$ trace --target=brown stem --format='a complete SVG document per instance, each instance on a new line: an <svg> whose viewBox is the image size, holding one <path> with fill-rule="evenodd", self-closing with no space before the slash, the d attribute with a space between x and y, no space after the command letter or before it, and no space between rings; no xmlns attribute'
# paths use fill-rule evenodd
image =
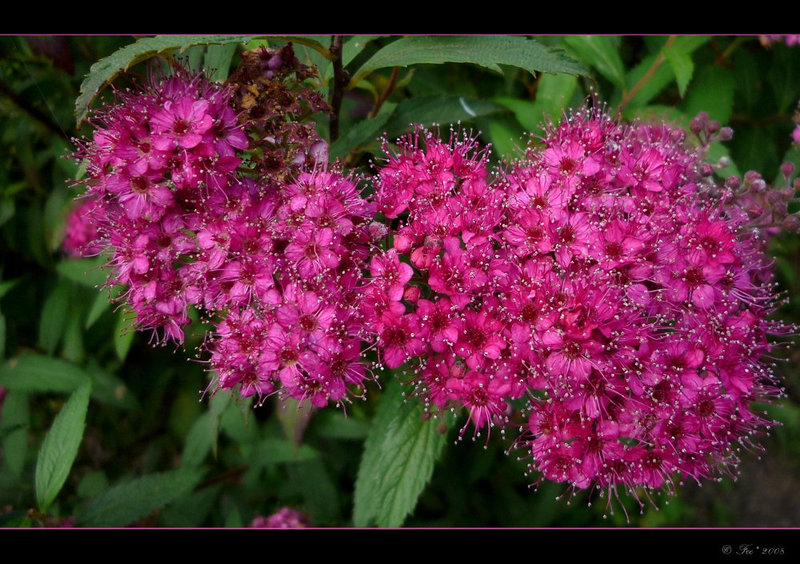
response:
<svg viewBox="0 0 800 564"><path fill-rule="evenodd" d="M386 88L379 97L368 116L369 119L376 117L381 107L394 89L400 68L398 67L394 67L390 78Z"/></svg>
<svg viewBox="0 0 800 564"><path fill-rule="evenodd" d="M339 117L344 89L349 81L349 76L342 64L342 54L343 36L337 35L332 38L330 50L333 65L334 75L333 86L330 99L331 113L329 122L330 138L331 143L338 139L339 135Z"/></svg>
<svg viewBox="0 0 800 564"><path fill-rule="evenodd" d="M733 52L742 44L754 38L750 37L744 37L738 36L725 51L717 57L715 61L715 65L724 65L728 63L728 60Z"/></svg>
<svg viewBox="0 0 800 564"><path fill-rule="evenodd" d="M631 90L626 93L620 103L617 113L617 118L620 117L624 108L641 88L651 79L657 69L664 60L663 52L671 46L677 36L672 35L669 38L664 47L658 55L648 70Z"/></svg>

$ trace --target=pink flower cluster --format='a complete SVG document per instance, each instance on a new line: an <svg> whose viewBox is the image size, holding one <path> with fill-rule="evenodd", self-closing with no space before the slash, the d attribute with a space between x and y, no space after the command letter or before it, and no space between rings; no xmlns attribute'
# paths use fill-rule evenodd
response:
<svg viewBox="0 0 800 564"><path fill-rule="evenodd" d="M780 394L768 365L761 360L771 347L768 335L785 333L789 329L766 318L776 307L762 240L737 192L717 189L698 149L689 148L683 131L662 125L618 124L598 110L582 110L569 116L521 159L495 178L488 179L485 156L470 138L453 138L446 144L431 133L419 130L403 139L378 170L375 193L380 210L397 224L392 248L371 258L368 316L376 331L383 364L394 369L409 361L420 394L431 408L467 407L475 428L510 425L514 401L529 397L527 418L517 445L528 453L531 470L575 488L658 488L671 485L672 476L709 478L737 463L736 450L757 429L772 425L752 405ZM698 127L712 138L706 120Z"/></svg>
<svg viewBox="0 0 800 564"><path fill-rule="evenodd" d="M304 528L309 525L307 516L289 507L282 507L281 509L269 516L257 516L249 525L250 528L270 528L287 529Z"/></svg>
<svg viewBox="0 0 800 564"><path fill-rule="evenodd" d="M68 247L75 241L106 249L109 259L108 285L124 288L122 298L136 315L136 326L157 331L157 340L182 342L191 307L200 310L215 328L206 341L217 388L238 388L241 395L265 397L277 390L318 406L344 399L349 386L360 386L368 371L361 359L362 328L356 306L368 243L372 237L368 223L374 213L351 179L336 171L323 171L311 166L283 185L253 179L240 173L237 152L249 147L248 137L230 106L232 91L201 77L180 72L169 79L153 80L145 91L118 93L118 101L95 116L95 135L75 155L87 165L86 206L91 213L79 213L68 228ZM86 233L96 229L98 240L86 241Z"/></svg>
<svg viewBox="0 0 800 564"><path fill-rule="evenodd" d="M373 198L362 197L355 178L317 161L320 141L315 135L291 136L291 153L304 158L268 159L252 169L240 166L254 134L288 123L281 112L266 121L251 115L259 106L249 93L281 91L275 77L250 70L239 102L251 117L232 111L235 90L180 72L169 79L155 80L143 91L118 93L118 101L95 116L96 132L75 155L87 165L86 202L68 229L69 248L102 249L109 256L109 286L118 286L141 328L155 330L158 340L182 342L193 307L213 326L204 342L216 389L237 389L243 397L282 394L320 407L359 395L372 373L364 352L374 347L381 367L408 369L429 410L467 409L475 430L519 426L523 432L516 444L530 459L530 470L574 488L670 488L674 476L707 479L736 466L738 444L749 445L751 433L773 425L752 407L781 393L764 358L773 346L769 338L792 329L767 319L776 306L762 228L787 219L786 198L769 196L757 172L718 185L703 158L703 146L732 133L701 115L691 123L701 147L690 147L685 132L662 124L617 123L599 109L574 111L502 172L490 174L488 153L472 137L452 132L448 141L419 126L392 149L384 139L384 158L375 175ZM275 66L289 56L264 52L250 62ZM282 151L277 135L269 141L271 151Z"/></svg>

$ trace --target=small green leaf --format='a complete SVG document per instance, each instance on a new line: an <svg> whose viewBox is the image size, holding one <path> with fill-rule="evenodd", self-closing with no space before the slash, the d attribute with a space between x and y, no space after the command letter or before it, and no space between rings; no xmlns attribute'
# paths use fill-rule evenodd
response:
<svg viewBox="0 0 800 564"><path fill-rule="evenodd" d="M423 420L424 408L420 401L405 401L402 384L394 379L387 387L380 400L373 424L367 437L355 487L354 512L353 522L355 526L367 526L374 522L379 526L392 527L400 526L416 506L418 498L432 476L434 465L441 455L447 440L446 433L440 433L438 428L442 420Z"/></svg>
<svg viewBox="0 0 800 564"><path fill-rule="evenodd" d="M566 36L564 42L578 57L582 61L596 69L599 73L613 84L622 89L626 89L626 81L624 64L615 46L613 38L602 36Z"/></svg>
<svg viewBox="0 0 800 564"><path fill-rule="evenodd" d="M56 270L64 277L85 286L95 288L101 286L106 283L107 276L105 271L101 268L108 262L105 257L99 256L98 257L75 259L67 259L62 261L56 265Z"/></svg>
<svg viewBox="0 0 800 564"><path fill-rule="evenodd" d="M512 115L502 114L489 118L480 118L477 122L478 126L487 134L491 142L491 147L493 152L500 157L511 157L520 155L520 149L525 146L522 137L524 132Z"/></svg>
<svg viewBox="0 0 800 564"><path fill-rule="evenodd" d="M188 433L181 459L181 467L190 467L199 466L211 451L213 443L216 439L218 427L218 418L214 418L209 411L196 418Z"/></svg>
<svg viewBox="0 0 800 564"><path fill-rule="evenodd" d="M22 476L25 464L25 460L28 444L28 429L30 422L29 394L15 390L11 390L6 393L2 406L2 419L0 419L0 435L2 439L2 458L4 471L18 480Z"/></svg>
<svg viewBox="0 0 800 564"><path fill-rule="evenodd" d="M66 361L42 355L32 354L26 354L11 359L0 366L0 386L13 390L29 392L73 392L83 385L90 381L89 375L82 369Z"/></svg>
<svg viewBox="0 0 800 564"><path fill-rule="evenodd" d="M108 295L104 293L99 293L95 298L88 312L85 324L85 329L91 327L110 306Z"/></svg>
<svg viewBox="0 0 800 564"><path fill-rule="evenodd" d="M413 36L398 39L377 52L354 73L350 85L356 84L368 74L377 69L420 64L438 64L448 62L476 64L491 70L502 73L501 65L515 66L526 70L534 74L538 72L561 73L586 75L587 71L580 64L569 57L562 51L551 49L531 39L517 36Z"/></svg>
<svg viewBox="0 0 800 564"><path fill-rule="evenodd" d="M101 89L114 80L119 73L126 70L135 64L163 53L174 50L184 51L194 46L211 44L222 45L230 43L239 44L246 44L251 38L247 36L191 36L169 35L144 38L122 48L92 65L87 76L81 84L80 92L75 104L75 113L77 124L81 124L88 114L89 106Z"/></svg>
<svg viewBox="0 0 800 564"><path fill-rule="evenodd" d="M82 440L91 387L91 383L86 383L75 391L56 417L44 440L37 459L35 475L35 485L37 502L41 511L46 511L59 492L67 478Z"/></svg>
<svg viewBox="0 0 800 564"><path fill-rule="evenodd" d="M496 98L494 101L511 110L521 125L529 132L540 132L547 120L559 121L561 115L569 105L577 87L577 77L563 74L557 75L547 75L540 76L537 88L535 102L514 98Z"/></svg>
<svg viewBox="0 0 800 564"><path fill-rule="evenodd" d="M202 479L203 471L196 468L181 468L181 469L146 475L134 480L108 489L83 510L77 514L76 523L83 526L112 527L128 525L173 502L189 494Z"/></svg>
<svg viewBox="0 0 800 564"><path fill-rule="evenodd" d="M134 324L135 318L134 314L124 307L118 314L116 326L114 334L114 340L115 350L119 359L124 361L129 350L136 332Z"/></svg>
<svg viewBox="0 0 800 564"><path fill-rule="evenodd" d="M44 302L41 313L39 328L39 344L50 356L54 353L63 336L72 292L71 283L65 280L60 280Z"/></svg>
<svg viewBox="0 0 800 564"><path fill-rule="evenodd" d="M688 85L692 77L694 70L694 64L690 55L681 52L674 49L665 49L664 54L672 69L675 76L681 98L684 97Z"/></svg>

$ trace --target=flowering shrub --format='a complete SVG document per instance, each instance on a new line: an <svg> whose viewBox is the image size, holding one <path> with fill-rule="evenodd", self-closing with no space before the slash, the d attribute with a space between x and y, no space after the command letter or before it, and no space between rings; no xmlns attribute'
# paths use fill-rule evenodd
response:
<svg viewBox="0 0 800 564"><path fill-rule="evenodd" d="M742 448L760 453L764 435L779 423L771 406L786 396L786 386L771 360L797 327L774 314L790 301L778 289L770 245L798 227L793 162L784 162L774 187L756 170L739 175L723 146L735 133L703 111L687 122L624 115L646 81L623 89L616 116L593 95L539 122L510 149L488 145L483 134L459 124L448 129L428 123L396 125L404 113L380 115L406 54L382 52L392 73L363 124L338 135L343 88L364 76L342 71L344 60L372 72L367 54L355 60L338 37L328 49L309 39L309 46L330 60L332 76L321 74L290 44L243 50L224 82L173 60L92 108L82 91L90 131L70 155L82 169L72 184L81 192L66 219L62 248L76 266L95 256L106 293L122 311L115 329L143 329L154 344L192 348L205 374L198 417L188 427L180 467L118 486L134 497L168 489L178 500L200 482L205 459L216 452L220 428L236 441L248 484L274 483L276 464L318 459L318 451L303 441L308 426L330 414L341 433L365 439L355 487L353 525L399 525L413 510L452 427L518 454L528 483L578 496L596 489L607 499L602 516L629 505L676 493L685 485L736 476ZM49 435L66 434L71 466L82 437L66 429L82 428L90 400L112 381L93 366L74 372L74 390ZM0 385L12 384L21 373L71 370L60 359L21 355L0 372ZM536 60L534 42L519 38L541 69L512 58L496 62L529 70L582 74L560 50ZM286 507L268 519L257 510L233 522L258 527L304 527L310 519ZM112 56L119 71L135 57L180 47L181 39L150 38ZM44 515L67 477L37 469L37 500ZM68 523L99 524L109 517L104 493ZM308 466L295 480L328 483L320 466ZM131 510L110 523L128 524L149 515ZM461 96L457 103L470 117L478 106ZM587 54L587 44L564 40L574 54ZM87 327L103 316L102 302L86 318ZM366 412L375 414L368 431L356 428ZM432 47L421 37L408 43L421 51ZM470 62L491 67L478 48ZM687 84L676 66L675 77L682 96ZM56 455L46 440L39 458ZM103 398L126 393L121 382ZM127 349L116 341L117 356L124 361ZM540 78L542 104L550 82Z"/></svg>

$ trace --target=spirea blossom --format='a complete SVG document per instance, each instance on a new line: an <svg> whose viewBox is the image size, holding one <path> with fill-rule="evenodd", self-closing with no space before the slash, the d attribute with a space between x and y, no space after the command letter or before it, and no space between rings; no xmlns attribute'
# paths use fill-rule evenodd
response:
<svg viewBox="0 0 800 564"><path fill-rule="evenodd" d="M618 123L599 110L574 111L495 178L488 178L485 155L468 136L442 142L433 133L418 129L401 140L377 171L375 195L380 210L398 225L391 249L372 257L368 310L387 367L396 368L407 362L420 394L431 409L466 408L476 429L511 423L511 405L528 398L527 416L516 444L529 460L529 470L577 490L596 486L609 491L672 488L676 480L713 478L736 467L738 445L752 446L752 435L775 424L753 406L782 393L764 357L774 348L770 338L792 329L768 318L777 305L762 229L781 213L779 205L755 211L751 206L752 182L717 185L703 159L702 147L689 145L685 131L662 124ZM705 144L721 135L703 115L692 129Z"/></svg>
<svg viewBox="0 0 800 564"><path fill-rule="evenodd" d="M356 394L371 373L361 358L362 342L369 342L359 307L368 248L374 236L370 226L375 207L361 196L356 179L315 159L291 160L280 175L241 167L243 150L250 148L250 135L263 135L263 122L244 119L233 110L238 84L233 78L227 86L210 82L202 76L180 71L168 78L153 76L144 88L118 93L116 102L94 113L94 137L83 142L75 155L87 168L86 199L69 223L64 247L72 253L102 249L108 258L108 285L122 288L120 299L134 312L136 327L153 331L157 340L181 343L193 308L214 328L205 336L203 348L213 377L210 390L236 389L241 396L263 399L276 392L319 407L345 400L351 392ZM315 154L316 136L298 134L291 142L293 154ZM283 61L294 61L290 48L279 51ZM289 125L289 115L281 112L274 121ZM241 72L242 80L254 78Z"/></svg>

